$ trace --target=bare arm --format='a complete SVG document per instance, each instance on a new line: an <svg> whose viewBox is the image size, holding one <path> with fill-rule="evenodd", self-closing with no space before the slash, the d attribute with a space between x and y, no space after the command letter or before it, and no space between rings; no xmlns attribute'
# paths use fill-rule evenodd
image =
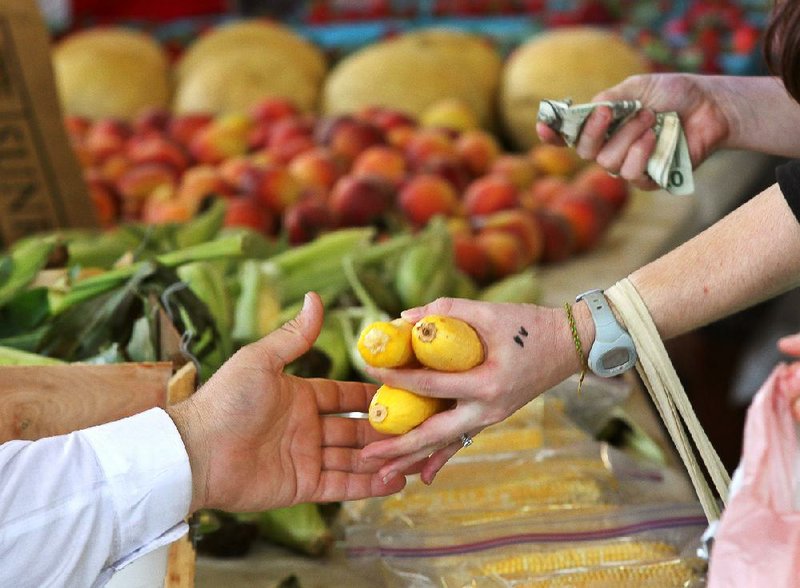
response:
<svg viewBox="0 0 800 588"><path fill-rule="evenodd" d="M381 468L379 475L388 480L415 464L421 464L423 481L430 483L438 471L461 447L460 434L476 435L487 426L501 420L580 368L564 309L525 305L496 304L456 299L440 299L426 306L405 312L403 316L412 322L427 314L442 314L463 319L475 327L485 344L487 355L483 364L467 372L451 374L417 369L393 369L373 370L373 375L383 382L431 396L457 399L456 408L434 416L404 436L373 443L363 450L362 457L392 460ZM662 337L667 339L711 322L784 291L800 282L800 226L776 183L690 241L634 272L630 278L645 302ZM574 314L583 349L589 349L594 339L594 326L585 303L574 304ZM513 341L521 326L529 335L523 343Z"/></svg>
<svg viewBox="0 0 800 588"><path fill-rule="evenodd" d="M722 146L737 149L744 149L788 157L796 158L800 157L800 135L794 131L800 127L800 106L786 91L780 79L773 77L741 77L720 76L711 78L714 91L730 123L730 134Z"/></svg>
<svg viewBox="0 0 800 588"><path fill-rule="evenodd" d="M800 283L800 225L787 204L776 183L694 238L655 261L634 272L630 278L645 301L663 338L668 339L714 321L783 292Z"/></svg>

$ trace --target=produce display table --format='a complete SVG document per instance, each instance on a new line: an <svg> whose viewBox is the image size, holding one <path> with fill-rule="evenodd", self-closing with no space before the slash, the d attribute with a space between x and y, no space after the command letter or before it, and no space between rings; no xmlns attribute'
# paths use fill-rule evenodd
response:
<svg viewBox="0 0 800 588"><path fill-rule="evenodd" d="M752 194L748 192L758 180L768 174L773 159L757 154L730 151L717 154L696 173L696 193L689 197L677 197L664 192L634 192L631 202L598 249L561 265L544 268L540 271L543 304L557 306L573 299L576 294L594 287L608 287L634 270L689 238ZM262 544L256 546L248 557L236 560L222 560L203 557L198 558L196 574L196 588L209 588L224 585L230 588L267 587L295 573L303 588L322 588L332 586L348 586L352 588L379 588L384 585L379 578L371 578L347 566L342 551L337 548L325 559L312 559L293 555L282 549ZM672 447L665 437L645 390L634 384L631 397L624 408L640 427L670 453Z"/></svg>

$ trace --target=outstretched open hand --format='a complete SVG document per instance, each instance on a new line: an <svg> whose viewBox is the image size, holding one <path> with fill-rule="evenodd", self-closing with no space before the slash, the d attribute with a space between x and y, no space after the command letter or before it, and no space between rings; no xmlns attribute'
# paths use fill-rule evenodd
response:
<svg viewBox="0 0 800 588"><path fill-rule="evenodd" d="M383 438L365 420L353 420L329 415L350 411L366 411L376 387L363 383L299 378L283 373L283 368L308 350L318 336L323 320L322 304L317 294L308 294L300 315L265 338L241 349L190 399L169 409L187 447L193 476L192 511L201 508L217 508L237 512L262 510L304 502L338 501L391 494L403 488L406 480L400 475L386 485L376 473L383 463L381 459L361 460L358 450L367 443Z"/></svg>

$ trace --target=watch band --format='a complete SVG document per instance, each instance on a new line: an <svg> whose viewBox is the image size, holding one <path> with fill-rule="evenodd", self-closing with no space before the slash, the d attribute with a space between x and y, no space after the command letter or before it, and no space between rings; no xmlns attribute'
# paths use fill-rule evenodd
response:
<svg viewBox="0 0 800 588"><path fill-rule="evenodd" d="M594 289L579 295L575 301L585 300L595 325L595 339L587 358L587 363L592 372L602 377L610 377L618 375L626 371L635 365L637 358L636 349L630 336L618 322L610 307L602 290Z"/></svg>

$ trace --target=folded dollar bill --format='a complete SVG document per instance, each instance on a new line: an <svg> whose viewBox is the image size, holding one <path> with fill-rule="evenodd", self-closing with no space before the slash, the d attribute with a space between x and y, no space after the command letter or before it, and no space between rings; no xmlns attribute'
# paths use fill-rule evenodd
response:
<svg viewBox="0 0 800 588"><path fill-rule="evenodd" d="M659 186L676 195L688 195L694 192L693 173L686 140L679 117L676 112L656 113L656 122L654 129L657 138L656 147L647 164L647 173ZM577 143L584 123L593 110L600 105L607 106L612 110L612 122L609 128L608 137L612 135L615 131L642 108L642 104L637 100L626 100L589 103L574 105L568 100L545 100L540 103L537 119L559 133L568 145L573 146Z"/></svg>

